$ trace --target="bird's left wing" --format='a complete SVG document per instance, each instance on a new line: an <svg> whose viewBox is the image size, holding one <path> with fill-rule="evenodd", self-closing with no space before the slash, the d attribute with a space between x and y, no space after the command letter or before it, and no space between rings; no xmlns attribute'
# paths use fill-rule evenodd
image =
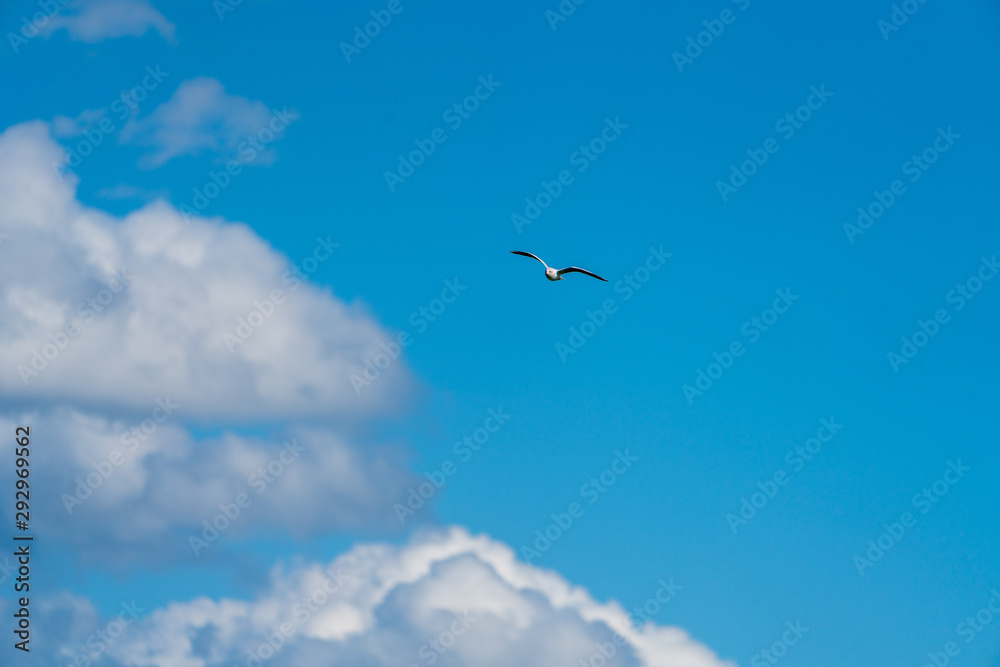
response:
<svg viewBox="0 0 1000 667"><path fill-rule="evenodd" d="M561 276L564 274L574 272L579 272L598 279L602 281L607 282L607 280L591 272L581 268L577 267L569 267L557 271L557 275Z"/></svg>

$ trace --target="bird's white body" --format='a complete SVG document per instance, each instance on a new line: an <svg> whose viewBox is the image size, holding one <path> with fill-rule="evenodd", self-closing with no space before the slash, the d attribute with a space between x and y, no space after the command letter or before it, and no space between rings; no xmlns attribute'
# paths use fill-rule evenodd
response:
<svg viewBox="0 0 1000 667"><path fill-rule="evenodd" d="M559 277L557 270L552 268L546 268L545 273L546 277L551 281L564 280L560 275Z"/></svg>

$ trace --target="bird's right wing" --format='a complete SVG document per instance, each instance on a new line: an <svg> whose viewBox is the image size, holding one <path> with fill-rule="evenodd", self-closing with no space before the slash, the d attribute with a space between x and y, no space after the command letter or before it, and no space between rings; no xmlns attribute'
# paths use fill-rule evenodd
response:
<svg viewBox="0 0 1000 667"><path fill-rule="evenodd" d="M547 269L549 268L545 262L538 257L530 253L521 251L511 251L511 253L536 259L538 261L544 265Z"/></svg>

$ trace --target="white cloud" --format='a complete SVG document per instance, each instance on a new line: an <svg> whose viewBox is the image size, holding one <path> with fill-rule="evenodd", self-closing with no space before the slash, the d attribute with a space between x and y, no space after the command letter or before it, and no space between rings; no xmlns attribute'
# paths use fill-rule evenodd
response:
<svg viewBox="0 0 1000 667"><path fill-rule="evenodd" d="M90 43L98 42L110 38L129 36L141 36L151 29L156 31L167 40L173 41L175 28L174 24L170 22L146 0L79 0L61 9L46 26L45 30L47 34L63 29L67 30L72 39Z"/></svg>
<svg viewBox="0 0 1000 667"><path fill-rule="evenodd" d="M145 418L109 418L65 408L23 415L15 422L0 418L0 427L13 434L16 425L27 424L44 437L45 445L33 450L34 485L49 490L34 501L34 531L47 540L70 546L78 558L109 563L143 563L194 560L194 556L224 557L230 544L250 536L281 534L302 538L343 530L399 529L391 501L403 495L407 486L415 483L396 450L347 439L330 427L291 425L272 437L250 437L229 433L196 441L181 423L188 406L164 399L150 405ZM228 508L231 515L241 493L249 499L218 536L210 532L206 541L204 521L211 522ZM12 442L1 449L13 457ZM189 536L205 541L191 543Z"/></svg>
<svg viewBox="0 0 1000 667"><path fill-rule="evenodd" d="M62 181L50 165L65 157L42 121L12 127L0 135L0 229L6 234L0 255L0 398L34 406L21 421L46 434L46 446L35 451L40 484L54 493L39 496L37 530L82 555L111 562L177 561L194 555L187 540L243 492L254 500L222 541L278 532L302 538L343 530L400 529L391 505L413 481L399 450L380 447L354 432L360 419L392 409L396 398L405 394L410 380L400 359L359 398L349 380L390 336L361 310L298 278L285 260L244 225L193 218L190 224L162 200L118 219L75 200L75 176ZM225 425L248 421L268 422L269 436L224 435L196 440L187 429L192 422ZM284 439L302 446L274 483L255 488L249 476L279 456ZM127 435L145 421L156 432ZM0 425L13 433L14 423L0 417ZM331 247L329 261L336 262L338 249ZM210 557L224 549L212 543ZM324 236L317 248L333 241Z"/></svg>
<svg viewBox="0 0 1000 667"><path fill-rule="evenodd" d="M273 114L264 103L229 94L217 79L201 77L182 82L171 98L144 118L131 120L122 130L122 140L133 142L153 150L140 161L140 166L147 168L158 167L175 157L188 154L216 153L225 158L238 157L246 162L252 146L243 142L267 127ZM254 163L262 164L273 160L273 149L253 157Z"/></svg>
<svg viewBox="0 0 1000 667"><path fill-rule="evenodd" d="M302 564L287 572L276 567L266 588L251 600L201 598L148 610L109 648L108 655L115 664L196 667L219 664L247 664L252 652L267 658L265 665L302 665L391 667L429 664L483 667L577 665L599 653L598 645L614 646L615 654L605 664L610 666L681 667L721 667L728 665L681 629L650 624L635 629L618 602L598 603L581 587L572 587L557 574L517 561L512 551L503 544L455 528L446 532L425 534L400 547L375 544L360 545L327 565ZM62 655L72 655L83 636L62 636ZM280 648L270 658L265 640L269 635ZM86 605L73 599L64 605L87 612Z"/></svg>
<svg viewBox="0 0 1000 667"><path fill-rule="evenodd" d="M0 227L6 234L0 264L0 396L83 406L113 406L128 410L147 411L155 398L169 395L186 406L186 418L224 420L357 416L386 408L406 391L410 377L400 362L392 365L359 396L354 391L349 376L363 373L365 361L378 353L379 342L391 338L357 305L348 305L327 291L296 279L289 262L245 225L193 217L189 225L175 209L159 200L119 219L81 204L75 198L75 176L62 182L51 165L65 160L64 151L50 138L46 124L35 121L8 129L0 137ZM260 324L241 345L234 342L240 320ZM78 336L66 339L63 333L69 323L76 323ZM124 268L129 284L123 291L115 274ZM283 303L268 305L273 291L280 290ZM334 235L324 235L316 247L337 241ZM57 355L49 361L36 356L46 352ZM32 362L45 369L31 376ZM257 305L271 316L254 315ZM329 261L336 262L336 249L331 249Z"/></svg>

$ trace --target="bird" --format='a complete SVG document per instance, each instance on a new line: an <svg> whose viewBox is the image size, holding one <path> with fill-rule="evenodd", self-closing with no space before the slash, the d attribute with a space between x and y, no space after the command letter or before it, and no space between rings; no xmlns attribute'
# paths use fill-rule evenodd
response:
<svg viewBox="0 0 1000 667"><path fill-rule="evenodd" d="M591 272L581 268L573 266L557 270L549 267L544 261L535 255L524 251L510 251L513 254L530 257L542 263L545 268L545 274L547 279L551 281L556 281L563 280L563 275L569 273L578 272L598 279L607 283L607 280Z"/></svg>

